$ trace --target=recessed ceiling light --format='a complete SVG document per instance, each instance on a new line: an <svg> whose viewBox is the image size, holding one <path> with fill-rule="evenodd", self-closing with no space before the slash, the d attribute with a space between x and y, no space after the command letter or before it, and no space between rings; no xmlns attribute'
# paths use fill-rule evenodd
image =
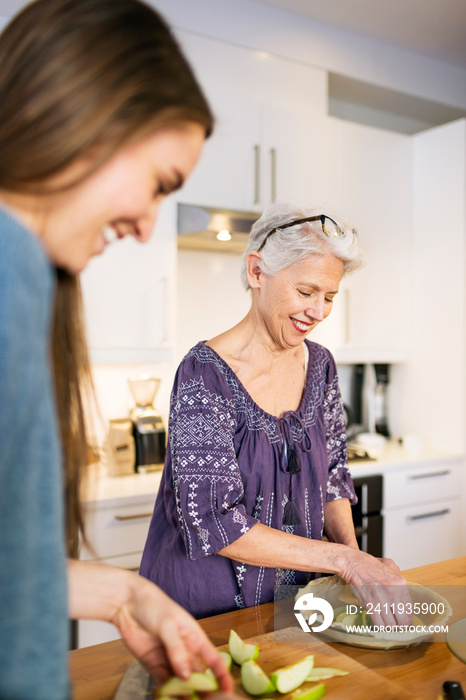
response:
<svg viewBox="0 0 466 700"><path fill-rule="evenodd" d="M218 232L216 238L220 241L227 241L231 240L232 237L230 233L227 229L223 229Z"/></svg>

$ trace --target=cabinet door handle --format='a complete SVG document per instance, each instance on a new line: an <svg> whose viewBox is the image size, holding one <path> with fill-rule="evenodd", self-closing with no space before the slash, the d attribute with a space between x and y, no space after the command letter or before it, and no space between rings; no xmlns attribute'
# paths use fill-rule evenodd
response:
<svg viewBox="0 0 466 700"><path fill-rule="evenodd" d="M425 479L429 478L445 476L449 474L450 474L450 470L443 470L441 471L433 472L421 474L412 475L408 476L408 479L413 480Z"/></svg>
<svg viewBox="0 0 466 700"><path fill-rule="evenodd" d="M254 204L260 204L260 145L256 144L254 147Z"/></svg>
<svg viewBox="0 0 466 700"><path fill-rule="evenodd" d="M170 316L169 305L169 282L167 276L163 276L162 281L162 342L166 344L169 340L169 320Z"/></svg>
<svg viewBox="0 0 466 700"><path fill-rule="evenodd" d="M350 290L345 288L344 293L344 343L350 343Z"/></svg>
<svg viewBox="0 0 466 700"><path fill-rule="evenodd" d="M145 513L126 515L115 515L115 520L120 521L118 522L145 518L152 517L152 512L147 512L149 513Z"/></svg>
<svg viewBox="0 0 466 700"><path fill-rule="evenodd" d="M451 512L450 509L442 509L442 510L411 516L407 516L407 520L412 521L416 521L430 518L435 517L439 517L447 514Z"/></svg>
<svg viewBox="0 0 466 700"><path fill-rule="evenodd" d="M275 147L270 149L271 165L271 202L274 203L276 202L276 151Z"/></svg>

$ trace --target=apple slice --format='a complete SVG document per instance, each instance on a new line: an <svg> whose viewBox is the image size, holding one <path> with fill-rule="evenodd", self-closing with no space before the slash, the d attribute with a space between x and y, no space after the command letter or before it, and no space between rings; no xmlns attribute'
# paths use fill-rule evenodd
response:
<svg viewBox="0 0 466 700"><path fill-rule="evenodd" d="M224 659L225 665L228 671L230 671L232 666L232 660L231 656L228 652L222 651L219 652L220 656ZM205 671L206 674L214 676L214 675L213 671L209 668Z"/></svg>
<svg viewBox="0 0 466 700"><path fill-rule="evenodd" d="M336 621L339 615L342 615L342 613L346 614L346 605L342 605L344 606L339 606L335 608L334 608L333 612L334 616L334 620Z"/></svg>
<svg viewBox="0 0 466 700"><path fill-rule="evenodd" d="M307 690L302 693L292 695L290 700L318 700L324 696L326 691L325 684L321 683Z"/></svg>
<svg viewBox="0 0 466 700"><path fill-rule="evenodd" d="M232 659L231 655L227 652L226 651L223 651L219 652L224 661L228 671L230 671L232 666Z"/></svg>
<svg viewBox="0 0 466 700"><path fill-rule="evenodd" d="M272 673L270 677L278 692L284 694L288 693L297 688L304 682L310 673L313 667L314 659L314 655L309 655L300 661L288 666L279 669Z"/></svg>
<svg viewBox="0 0 466 700"><path fill-rule="evenodd" d="M314 667L306 679L306 681L312 682L313 681L318 681L328 679L337 676L343 676L348 675L348 671L330 667Z"/></svg>
<svg viewBox="0 0 466 700"><path fill-rule="evenodd" d="M338 621L341 622L346 628L350 626L355 626L358 615L358 613L354 614L348 614L342 617L342 619Z"/></svg>
<svg viewBox="0 0 466 700"><path fill-rule="evenodd" d="M231 655L227 652L221 651L219 653L222 658L224 659L225 665L228 671L231 671L232 663ZM207 668L205 672L205 674L211 676L212 678L216 678L211 668ZM194 699L191 695L191 700L195 700ZM162 700L160 697L158 700Z"/></svg>
<svg viewBox="0 0 466 700"><path fill-rule="evenodd" d="M275 692L275 687L271 680L267 675L260 667L255 660L250 659L241 664L241 679L244 690L251 695L262 695L265 693Z"/></svg>
<svg viewBox="0 0 466 700"><path fill-rule="evenodd" d="M259 647L256 645L245 643L234 630L231 630L229 640L229 652L234 662L240 665L249 660L256 660L259 653Z"/></svg>
<svg viewBox="0 0 466 700"><path fill-rule="evenodd" d="M345 617L347 616L346 609L337 614L334 618L334 622L342 622Z"/></svg>
<svg viewBox="0 0 466 700"><path fill-rule="evenodd" d="M193 672L189 678L184 680L176 676L169 679L160 689L160 695L168 697L190 695L194 692L210 692L218 689L218 683L212 673L208 674L199 672Z"/></svg>

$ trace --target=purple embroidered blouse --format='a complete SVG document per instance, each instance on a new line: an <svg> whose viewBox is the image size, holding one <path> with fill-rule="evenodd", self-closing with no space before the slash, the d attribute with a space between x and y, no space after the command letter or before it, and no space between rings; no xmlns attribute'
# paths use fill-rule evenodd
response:
<svg viewBox="0 0 466 700"><path fill-rule="evenodd" d="M197 618L273 601L275 585L306 584L312 576L308 573L248 565L216 554L259 523L308 538L322 539L325 502L340 498L356 499L346 462L345 423L334 360L329 351L320 345L306 340L309 357L304 393L298 410L288 412L280 419L262 410L252 399L232 370L213 349L200 342L185 356L178 369L172 393L169 422L169 444L161 483L139 573L153 581ZM300 524L283 525L284 510L291 495L300 515ZM289 474L285 452L291 448L298 454L301 462L301 473Z"/></svg>

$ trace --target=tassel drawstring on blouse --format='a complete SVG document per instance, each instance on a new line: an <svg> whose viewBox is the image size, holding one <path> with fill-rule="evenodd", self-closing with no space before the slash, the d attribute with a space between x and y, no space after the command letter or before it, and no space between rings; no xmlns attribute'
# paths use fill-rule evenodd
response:
<svg viewBox="0 0 466 700"><path fill-rule="evenodd" d="M296 525L302 523L298 509L293 499L293 475L301 473L301 458L299 453L294 446L295 442L292 438L291 426L288 419L292 419L298 424L302 431L303 440L300 446L302 452L309 452L311 448L311 442L309 437L300 418L296 413L290 411L285 413L279 421L279 427L282 437L284 445L284 465L286 470L290 475L289 498L284 510L282 524L285 525Z"/></svg>

